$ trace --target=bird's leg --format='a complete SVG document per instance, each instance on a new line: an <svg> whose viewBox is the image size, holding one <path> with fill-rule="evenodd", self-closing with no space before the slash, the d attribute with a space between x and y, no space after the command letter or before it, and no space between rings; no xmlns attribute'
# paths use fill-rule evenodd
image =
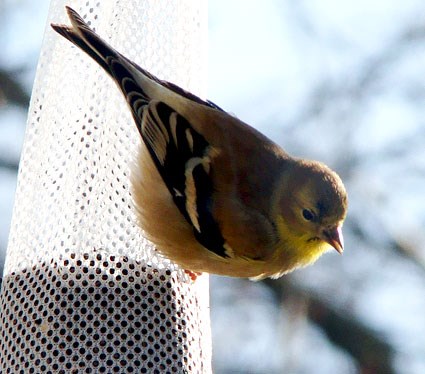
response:
<svg viewBox="0 0 425 374"><path fill-rule="evenodd" d="M196 281L197 277L203 274L200 272L193 272L189 270L184 270L184 271L190 278L193 282Z"/></svg>

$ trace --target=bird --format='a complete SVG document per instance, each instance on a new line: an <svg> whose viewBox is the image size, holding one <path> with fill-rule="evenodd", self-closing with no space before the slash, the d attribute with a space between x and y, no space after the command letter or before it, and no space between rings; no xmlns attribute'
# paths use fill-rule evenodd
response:
<svg viewBox="0 0 425 374"><path fill-rule="evenodd" d="M202 99L171 82L161 80L124 56L97 35L76 11L66 6L71 25L51 24L53 29L89 55L114 81L123 95L130 110L141 139L135 165L130 176L131 190L138 224L159 253L192 274L206 273L257 280L278 277L313 263L324 253L333 248L342 254L344 248L342 226L347 214L348 200L346 189L338 174L321 162L294 157L260 132L224 110L211 101Z"/></svg>

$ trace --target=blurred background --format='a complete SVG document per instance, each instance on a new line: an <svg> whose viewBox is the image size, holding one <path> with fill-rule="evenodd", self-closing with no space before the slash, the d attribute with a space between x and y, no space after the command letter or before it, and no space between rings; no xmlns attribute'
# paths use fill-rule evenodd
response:
<svg viewBox="0 0 425 374"><path fill-rule="evenodd" d="M346 251L343 256L331 252L323 256L314 266L300 270L277 281L254 282L211 276L211 309L215 373L307 373L394 373L425 374L425 6L423 0L376 0L372 1L300 0L225 1L212 0L209 4L209 98L266 134L294 155L322 160L338 172L346 184L350 200L349 214L344 229ZM4 260L28 105L48 11L49 0L0 0L0 168L0 264Z"/></svg>

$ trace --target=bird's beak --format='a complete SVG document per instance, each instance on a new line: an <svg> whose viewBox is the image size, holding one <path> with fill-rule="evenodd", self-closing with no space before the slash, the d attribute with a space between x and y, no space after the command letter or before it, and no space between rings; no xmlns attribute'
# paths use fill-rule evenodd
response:
<svg viewBox="0 0 425 374"><path fill-rule="evenodd" d="M322 239L333 247L337 251L341 254L343 253L344 245L343 237L342 233L341 226L336 226L336 227L323 230L322 235Z"/></svg>

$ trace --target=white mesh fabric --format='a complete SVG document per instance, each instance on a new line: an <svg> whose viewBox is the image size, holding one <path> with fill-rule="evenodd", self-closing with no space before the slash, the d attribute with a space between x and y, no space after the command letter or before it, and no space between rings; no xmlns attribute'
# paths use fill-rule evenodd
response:
<svg viewBox="0 0 425 374"><path fill-rule="evenodd" d="M206 30L206 0L158 0L92 1L52 0L46 32L33 91L21 163L0 299L0 368L2 373L76 372L87 373L155 373L176 372L207 373L211 371L211 356L208 302L208 279L203 275L193 284L184 273L156 254L136 225L129 183L130 171L140 139L124 100L110 78L88 57L51 29L49 23L69 23L63 6L70 5L104 38L125 55L161 78L170 80L202 96L205 92Z"/></svg>

